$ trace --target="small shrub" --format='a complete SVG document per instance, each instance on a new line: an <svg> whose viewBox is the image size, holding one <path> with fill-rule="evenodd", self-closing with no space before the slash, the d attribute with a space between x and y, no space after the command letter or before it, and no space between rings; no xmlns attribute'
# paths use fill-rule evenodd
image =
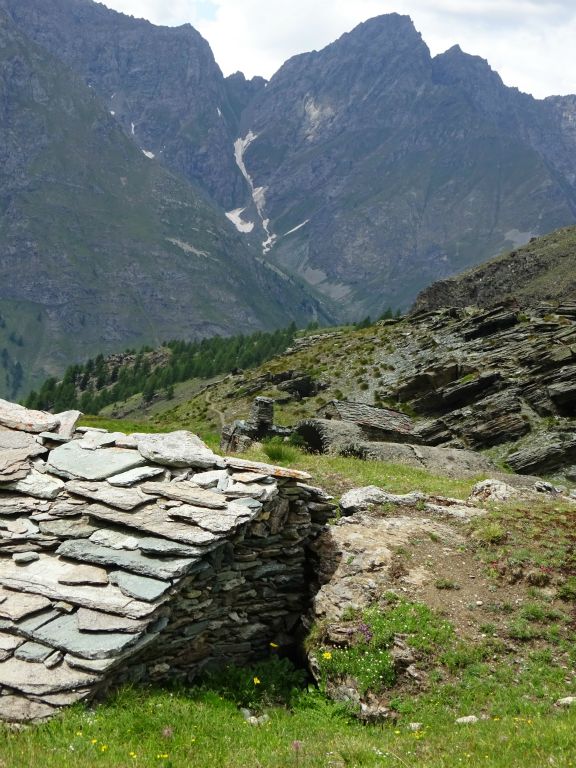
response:
<svg viewBox="0 0 576 768"><path fill-rule="evenodd" d="M452 580L448 579L438 579L435 583L435 587L440 590L457 590L461 588L457 583Z"/></svg>
<svg viewBox="0 0 576 768"><path fill-rule="evenodd" d="M520 612L520 617L525 620L530 622L545 623L551 621L556 621L565 618L561 611L556 609L534 603L525 605Z"/></svg>
<svg viewBox="0 0 576 768"><path fill-rule="evenodd" d="M564 601L576 601L576 577L569 577L564 584L560 585L557 590L557 597Z"/></svg>
<svg viewBox="0 0 576 768"><path fill-rule="evenodd" d="M518 619L511 623L508 629L508 636L512 639L526 642L543 637L543 632L524 619Z"/></svg>
<svg viewBox="0 0 576 768"><path fill-rule="evenodd" d="M493 650L489 644L479 645L473 645L461 642L443 653L440 657L440 661L453 673L484 661L492 655Z"/></svg>
<svg viewBox="0 0 576 768"><path fill-rule="evenodd" d="M474 538L484 544L497 544L502 543L507 539L507 534L503 527L498 522L488 522L478 527L474 533Z"/></svg>

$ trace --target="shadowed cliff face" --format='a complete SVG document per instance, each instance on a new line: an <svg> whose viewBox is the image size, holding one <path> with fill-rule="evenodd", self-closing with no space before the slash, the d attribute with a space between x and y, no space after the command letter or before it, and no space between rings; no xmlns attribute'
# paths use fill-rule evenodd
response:
<svg viewBox="0 0 576 768"><path fill-rule="evenodd" d="M295 274L333 304L342 317L355 318L391 306L408 306L421 288L439 279L576 220L576 107L571 97L538 100L507 87L483 59L465 54L458 46L433 59L409 17L392 14L369 20L324 49L291 58L267 84L259 77L247 82L240 73L224 79L205 40L192 27L164 28L108 10L90 0L0 0L24 33L65 61L99 94L129 137L163 164L206 189L232 216L248 241L264 251L265 258Z"/></svg>
<svg viewBox="0 0 576 768"><path fill-rule="evenodd" d="M296 57L285 64L244 113L241 132L255 136L246 148L243 160L256 188L264 189L263 216L269 220L269 233L278 237L269 257L298 273L325 294L338 299L348 316L379 312L386 306L406 305L425 284L491 257L507 246L522 244L532 236L574 221L576 208L573 103L568 99L539 101L506 86L482 59L466 55L457 47L433 59L408 18L394 15L369 20L322 51Z"/></svg>
<svg viewBox="0 0 576 768"><path fill-rule="evenodd" d="M314 304L297 285L260 263L220 211L198 191L143 154L115 122L94 92L53 57L21 35L4 15L0 15L0 262L0 392L21 395L30 384L49 375L59 375L69 363L95 353L178 337L192 338L288 324L292 314L304 322L315 314Z"/></svg>
<svg viewBox="0 0 576 768"><path fill-rule="evenodd" d="M1 0L0 8L5 8L22 31L33 40L58 57L82 76L85 82L94 88L125 131L141 149L154 154L170 169L203 187L222 205L231 207L245 183L235 163L232 147L236 117L229 101L225 81L208 44L190 24L178 28L156 27L146 21L119 14L88 0Z"/></svg>

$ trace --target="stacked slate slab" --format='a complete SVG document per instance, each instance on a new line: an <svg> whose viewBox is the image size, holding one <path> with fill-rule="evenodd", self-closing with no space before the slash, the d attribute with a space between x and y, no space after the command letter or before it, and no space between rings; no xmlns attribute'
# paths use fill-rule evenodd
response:
<svg viewBox="0 0 576 768"><path fill-rule="evenodd" d="M97 697L123 682L143 680L192 682L206 667L239 664L267 655L271 643L288 646L311 598L306 575L310 545L335 509L324 491L308 485L309 476L301 472L214 454L197 436L185 431L162 434L130 434L77 427L78 411L55 415L34 411L0 400L0 719L11 722L30 722L50 718L63 706Z"/></svg>

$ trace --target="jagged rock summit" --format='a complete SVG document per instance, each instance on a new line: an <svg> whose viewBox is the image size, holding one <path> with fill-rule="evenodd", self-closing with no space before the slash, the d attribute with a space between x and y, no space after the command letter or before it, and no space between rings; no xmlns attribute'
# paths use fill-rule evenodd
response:
<svg viewBox="0 0 576 768"><path fill-rule="evenodd" d="M109 433L99 429L75 428L79 412L53 415L34 411L0 400L0 719L16 723L49 719L62 706L104 695L107 689L130 679L192 681L201 669L214 664L241 663L267 653L270 641L287 645L311 598L305 571L309 545L335 508L324 492L307 484L308 474L277 467L216 455L194 435L183 431L165 435Z"/></svg>
<svg viewBox="0 0 576 768"><path fill-rule="evenodd" d="M170 29L121 14L88 0L0 0L0 72L6 145L2 166L4 249L0 257L0 346L9 384L0 376L0 392L13 399L80 357L175 337L193 338L322 318L351 320L409 306L423 287L576 220L575 96L536 99L506 86L487 62L456 47L434 58L409 17L391 13L366 21L325 48L290 58L267 84L259 77L249 82L239 73L224 79L206 41L189 25Z"/></svg>

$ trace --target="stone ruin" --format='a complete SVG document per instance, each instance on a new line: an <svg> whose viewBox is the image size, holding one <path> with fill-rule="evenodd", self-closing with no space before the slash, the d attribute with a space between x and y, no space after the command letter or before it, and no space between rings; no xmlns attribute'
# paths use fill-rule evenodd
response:
<svg viewBox="0 0 576 768"><path fill-rule="evenodd" d="M335 507L323 491L309 485L306 473L214 454L197 436L185 431L162 434L132 434L77 427L78 412L49 415L0 400L0 719L13 723L46 720L65 705L102 696L111 688L128 681L193 681L203 669L265 657L272 642L289 647L313 596L307 575L313 544Z"/></svg>
<svg viewBox="0 0 576 768"><path fill-rule="evenodd" d="M246 420L235 420L232 424L223 426L221 437L221 449L225 452L242 452L248 449L255 441L275 437L288 437L293 433L293 429L280 427L274 424L274 399L266 397L256 397L253 403L250 418Z"/></svg>

